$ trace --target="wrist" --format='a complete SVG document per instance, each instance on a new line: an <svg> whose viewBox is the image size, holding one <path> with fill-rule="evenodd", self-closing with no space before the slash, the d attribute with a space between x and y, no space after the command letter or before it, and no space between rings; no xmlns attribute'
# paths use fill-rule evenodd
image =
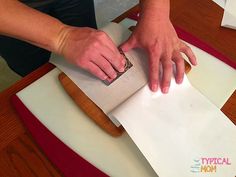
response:
<svg viewBox="0 0 236 177"><path fill-rule="evenodd" d="M64 54L63 53L63 49L65 46L66 42L73 27L68 26L68 25L63 24L59 27L58 32L55 38L52 43L51 48L52 48L51 51L56 53L60 55Z"/></svg>
<svg viewBox="0 0 236 177"><path fill-rule="evenodd" d="M169 20L170 3L169 0L140 0L141 10L140 16L140 20L145 20L154 21L158 20L159 21Z"/></svg>

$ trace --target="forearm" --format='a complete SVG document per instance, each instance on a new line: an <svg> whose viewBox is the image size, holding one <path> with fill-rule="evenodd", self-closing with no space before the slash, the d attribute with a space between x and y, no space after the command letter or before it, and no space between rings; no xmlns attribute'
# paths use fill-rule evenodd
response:
<svg viewBox="0 0 236 177"><path fill-rule="evenodd" d="M16 0L0 0L0 34L13 37L18 39L23 40L40 47L52 51L56 51L61 40L59 36L64 36L62 35L65 25L58 20L31 8L21 3Z"/></svg>
<svg viewBox="0 0 236 177"><path fill-rule="evenodd" d="M140 0L140 5L141 9L140 18L141 21L145 20L152 21L156 19L160 20L164 20L169 19L170 4L170 0Z"/></svg>

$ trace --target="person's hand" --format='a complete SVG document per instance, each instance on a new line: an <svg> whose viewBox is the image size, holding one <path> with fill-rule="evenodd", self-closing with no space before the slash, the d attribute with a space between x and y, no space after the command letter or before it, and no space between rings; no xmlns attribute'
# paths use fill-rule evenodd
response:
<svg viewBox="0 0 236 177"><path fill-rule="evenodd" d="M117 77L117 73L115 70L122 72L124 71L125 60L119 52L117 48L107 34L101 31L86 27L82 28L74 27L66 27L61 33L60 37L58 41L57 53L62 55L70 62L90 72L97 77L102 80L112 80Z"/></svg>
<svg viewBox="0 0 236 177"><path fill-rule="evenodd" d="M196 59L191 49L183 42L179 39L168 17L164 19L152 20L144 20L138 24L133 33L127 41L122 45L121 44L121 49L125 52L133 48L143 48L147 52L149 59L149 86L152 91L157 91L158 87L159 79L159 64L163 69L163 75L160 82L161 91L164 93L168 93L168 92L173 71L173 63L175 63L177 71L175 77L176 81L178 84L182 83L185 69L184 62L181 52L185 54L188 58L192 65L197 65Z"/></svg>

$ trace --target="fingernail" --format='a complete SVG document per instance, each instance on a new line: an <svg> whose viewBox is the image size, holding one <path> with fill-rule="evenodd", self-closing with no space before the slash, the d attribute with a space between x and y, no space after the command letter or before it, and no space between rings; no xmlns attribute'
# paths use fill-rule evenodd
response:
<svg viewBox="0 0 236 177"><path fill-rule="evenodd" d="M109 78L106 79L106 81L110 82L108 83L112 82L113 79Z"/></svg>
<svg viewBox="0 0 236 177"><path fill-rule="evenodd" d="M112 79L114 79L118 76L117 75L115 72L112 76Z"/></svg>
<svg viewBox="0 0 236 177"><path fill-rule="evenodd" d="M108 76L104 76L102 80L107 80L108 78Z"/></svg>
<svg viewBox="0 0 236 177"><path fill-rule="evenodd" d="M157 88L157 84L153 84L151 88L152 91L155 92L156 92L158 87Z"/></svg>
<svg viewBox="0 0 236 177"><path fill-rule="evenodd" d="M124 66L121 66L119 70L119 72L124 72L125 70Z"/></svg>
<svg viewBox="0 0 236 177"><path fill-rule="evenodd" d="M126 60L124 59L123 58L121 62L123 66L126 64Z"/></svg>
<svg viewBox="0 0 236 177"><path fill-rule="evenodd" d="M169 89L169 87L164 87L163 89L163 93L166 93L164 94L168 93Z"/></svg>
<svg viewBox="0 0 236 177"><path fill-rule="evenodd" d="M183 79L181 78L179 79L177 79L177 84L181 84L183 81Z"/></svg>

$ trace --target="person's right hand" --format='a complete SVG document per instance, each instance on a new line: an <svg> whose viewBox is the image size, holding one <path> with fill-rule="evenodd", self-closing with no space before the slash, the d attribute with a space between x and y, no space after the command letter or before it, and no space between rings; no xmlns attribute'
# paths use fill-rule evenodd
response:
<svg viewBox="0 0 236 177"><path fill-rule="evenodd" d="M115 79L117 75L115 70L122 72L124 72L125 60L118 50L113 42L106 33L101 31L90 28L85 27L81 28L77 27L68 27L68 26L63 29L57 42L57 48L56 52L64 56L69 62L74 64L88 71L97 77L102 80L111 80Z"/></svg>

